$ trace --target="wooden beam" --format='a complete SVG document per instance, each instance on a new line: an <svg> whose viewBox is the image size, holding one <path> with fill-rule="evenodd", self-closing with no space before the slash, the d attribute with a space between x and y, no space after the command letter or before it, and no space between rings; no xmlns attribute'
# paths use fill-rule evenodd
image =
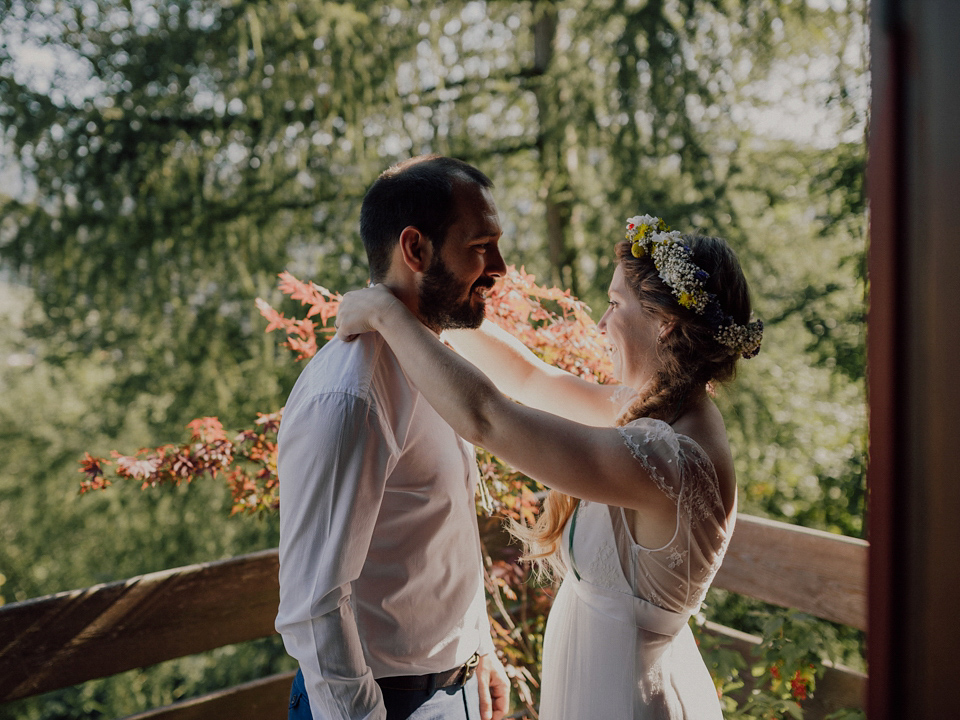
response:
<svg viewBox="0 0 960 720"><path fill-rule="evenodd" d="M273 623L279 599L277 550L270 550L250 555L159 572L81 590L66 592L0 608L0 702L6 702L160 662L274 634Z"/></svg>
<svg viewBox="0 0 960 720"><path fill-rule="evenodd" d="M746 515L740 515L723 564L714 581L714 586L756 598L779 606L795 608L818 617L864 630L867 626L866 603L868 545L865 541Z"/></svg>
<svg viewBox="0 0 960 720"><path fill-rule="evenodd" d="M128 717L124 720L209 720L213 718L228 718L232 720L287 720L291 685L296 672L289 672L271 676L213 693L201 696Z"/></svg>

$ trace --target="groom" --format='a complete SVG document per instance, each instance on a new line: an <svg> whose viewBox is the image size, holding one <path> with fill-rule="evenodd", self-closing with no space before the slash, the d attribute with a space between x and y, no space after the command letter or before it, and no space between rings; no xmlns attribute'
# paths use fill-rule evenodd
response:
<svg viewBox="0 0 960 720"><path fill-rule="evenodd" d="M301 664L291 694L290 717L318 720L501 719L507 711L510 687L492 644L485 607L482 562L474 500L478 473L472 446L461 440L409 383L393 353L379 335L371 332L348 344L332 338L306 366L288 399L279 433L280 529L280 605L276 623L288 652ZM484 316L485 293L506 270L498 246L501 229L487 176L464 162L440 156L422 156L392 166L369 188L361 209L361 231L373 281L384 283L432 330L479 326Z"/></svg>

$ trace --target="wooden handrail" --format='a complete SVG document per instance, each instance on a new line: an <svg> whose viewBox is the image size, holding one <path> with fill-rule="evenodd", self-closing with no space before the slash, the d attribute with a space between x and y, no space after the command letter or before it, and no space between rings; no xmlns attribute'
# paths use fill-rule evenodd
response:
<svg viewBox="0 0 960 720"><path fill-rule="evenodd" d="M862 540L746 515L740 515L724 561L712 586L749 596L784 607L795 608L816 617L867 630L867 573L868 543Z"/></svg>
<svg viewBox="0 0 960 720"><path fill-rule="evenodd" d="M277 550L268 550L217 562L205 563L153 573L121 581L29 600L0 607L0 702L6 702L176 658L271 635L279 599Z"/></svg>
<svg viewBox="0 0 960 720"><path fill-rule="evenodd" d="M222 561L177 568L76 591L66 592L0 607L0 704L159 662L271 635L279 597L277 550L268 550ZM866 542L742 514L715 586L863 629L866 625Z"/></svg>

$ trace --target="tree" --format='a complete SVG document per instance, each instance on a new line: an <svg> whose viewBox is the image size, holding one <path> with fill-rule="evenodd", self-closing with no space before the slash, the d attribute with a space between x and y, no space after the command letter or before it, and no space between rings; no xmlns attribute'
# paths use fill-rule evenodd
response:
<svg viewBox="0 0 960 720"><path fill-rule="evenodd" d="M372 50L390 29L349 5L187 2L159 2L136 8L120 2L11 3L5 31L25 34L21 40L55 47L80 67L84 85L70 92L65 76L45 90L17 79L18 64L8 51L0 60L7 71L0 87L0 111L23 170L36 188L31 197L6 200L3 212L10 218L2 244L3 255L32 285L46 314L37 331L59 338L52 358L109 347L125 369L114 390L119 401L129 401L139 393L167 391L152 420L160 429L186 420L183 398L194 398L228 414L250 410L241 387L256 405L280 392L270 343L249 343L255 328L249 300L272 289L272 278L290 261L291 253L320 235L348 237L340 218L354 214L357 199L375 171L357 112L372 87L386 87L388 66L378 63ZM356 242L347 241L345 270L354 282L362 281ZM367 79L358 88L347 77Z"/></svg>

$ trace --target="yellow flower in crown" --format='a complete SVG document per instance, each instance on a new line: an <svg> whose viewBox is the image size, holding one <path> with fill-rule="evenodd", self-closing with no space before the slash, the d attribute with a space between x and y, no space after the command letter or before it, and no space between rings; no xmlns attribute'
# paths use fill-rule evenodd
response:
<svg viewBox="0 0 960 720"><path fill-rule="evenodd" d="M649 252L652 238L655 231L660 230L666 230L666 226L661 219L647 215L631 217L627 222L625 238L631 242L631 251L634 257L641 258Z"/></svg>

